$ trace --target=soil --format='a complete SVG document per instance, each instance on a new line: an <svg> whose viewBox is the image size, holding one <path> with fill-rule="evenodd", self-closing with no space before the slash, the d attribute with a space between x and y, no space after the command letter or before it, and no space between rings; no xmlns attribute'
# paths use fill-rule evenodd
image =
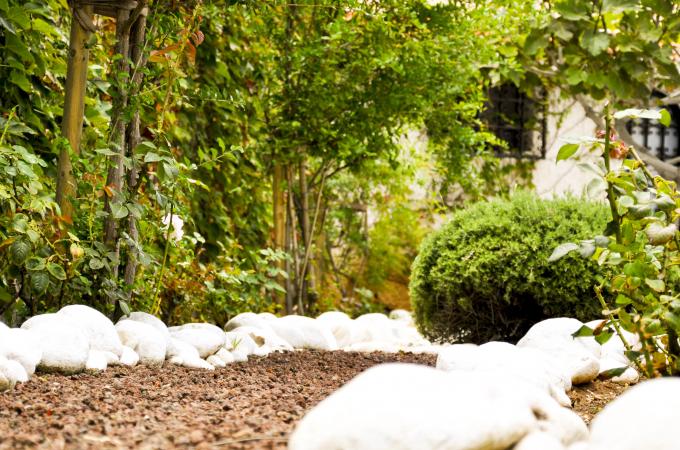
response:
<svg viewBox="0 0 680 450"><path fill-rule="evenodd" d="M406 362L434 365L436 357L429 355L304 351L273 354L265 358L256 358L213 371L196 370L167 365L161 368L136 367L132 368L112 367L103 373L66 376L39 373L27 383L18 385L14 390L0 394L0 449L96 449L119 448L153 449L164 448L285 449L288 435L307 411L359 373L374 365L387 362ZM588 420L607 402L625 389L608 382L595 382L572 392L576 412Z"/></svg>
<svg viewBox="0 0 680 450"><path fill-rule="evenodd" d="M629 385L615 383L609 380L596 380L596 381L582 385L577 386L568 394L572 401L573 409L588 425L595 415L601 411L603 407L617 397L627 389Z"/></svg>

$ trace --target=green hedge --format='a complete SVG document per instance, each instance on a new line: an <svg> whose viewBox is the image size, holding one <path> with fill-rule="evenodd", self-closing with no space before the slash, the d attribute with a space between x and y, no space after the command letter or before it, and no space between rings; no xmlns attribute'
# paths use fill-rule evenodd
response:
<svg viewBox="0 0 680 450"><path fill-rule="evenodd" d="M531 325L546 318L565 316L588 320L601 316L593 291L600 268L595 263L574 253L552 264L547 261L554 248L563 243L589 238L602 232L609 218L608 210L604 204L587 202L579 199L542 200L529 193L517 193L511 199L477 203L454 214L449 223L426 239L413 265L410 287L411 300L419 331L432 340L482 343L493 340L515 341L522 337Z"/></svg>

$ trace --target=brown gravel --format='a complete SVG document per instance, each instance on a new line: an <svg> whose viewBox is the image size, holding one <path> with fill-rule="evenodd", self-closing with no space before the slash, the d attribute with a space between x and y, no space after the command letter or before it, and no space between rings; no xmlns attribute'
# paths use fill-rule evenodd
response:
<svg viewBox="0 0 680 450"><path fill-rule="evenodd" d="M100 374L83 374L71 376L39 375L10 392L0 393L0 450L29 448L52 449L163 448L285 449L287 435L308 410L363 370L383 362L407 362L434 365L436 357L428 355L304 351L271 355L266 358L252 358L249 362L236 364L212 372L167 365L160 369L114 367ZM607 382L596 382L576 390L570 395L575 403L575 410L587 420L607 402L620 393L622 388Z"/></svg>
<svg viewBox="0 0 680 450"><path fill-rule="evenodd" d="M407 362L434 365L435 356L425 355L303 351L273 354L265 358L252 358L248 363L237 363L216 371L194 370L168 365L160 369L152 369L140 366L132 368L113 367L97 375L83 374L73 376L41 375L9 392L0 393L0 449L35 448L53 449L154 448L192 448L265 449L286 447L286 438L296 423L308 410L363 370L383 362Z"/></svg>
<svg viewBox="0 0 680 450"><path fill-rule="evenodd" d="M578 386L570 392L568 394L572 401L572 407L581 417L588 425L594 416L601 411L603 407L626 390L630 386L614 383L608 380L597 380L590 383Z"/></svg>

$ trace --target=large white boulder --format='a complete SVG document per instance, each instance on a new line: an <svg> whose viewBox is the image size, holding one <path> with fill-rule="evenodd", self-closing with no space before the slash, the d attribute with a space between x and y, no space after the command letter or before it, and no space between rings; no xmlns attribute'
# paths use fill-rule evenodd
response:
<svg viewBox="0 0 680 450"><path fill-rule="evenodd" d="M565 450L565 447L558 438L546 432L540 431L537 431L530 433L521 440L512 450Z"/></svg>
<svg viewBox="0 0 680 450"><path fill-rule="evenodd" d="M570 411L559 406L552 398L520 380L506 380L499 376L463 372L447 373L423 366L406 364L385 364L368 369L317 405L300 421L290 439L289 446L290 450L320 450L324 449L381 450L421 449L454 450L507 450L533 431L545 431L566 445L587 437L587 428L580 418Z"/></svg>
<svg viewBox="0 0 680 450"><path fill-rule="evenodd" d="M91 350L89 354L88 359L86 362L86 369L90 371L103 371L107 369L109 356L104 352L97 350Z"/></svg>
<svg viewBox="0 0 680 450"><path fill-rule="evenodd" d="M196 348L201 358L205 358L216 353L221 348L225 345L225 335L222 329L214 325L206 323L191 323L180 326L168 328L172 338L178 339L190 344Z"/></svg>
<svg viewBox="0 0 680 450"><path fill-rule="evenodd" d="M132 349L139 357L139 363L151 366L161 366L166 358L167 344L166 337L154 327L146 323L130 320L122 320L117 323L115 327L122 342L126 346Z"/></svg>
<svg viewBox="0 0 680 450"><path fill-rule="evenodd" d="M677 450L680 446L680 439L677 432L678 415L680 410L680 378L664 378L644 381L628 390L605 407L600 413L596 415L591 425L590 450Z"/></svg>
<svg viewBox="0 0 680 450"><path fill-rule="evenodd" d="M128 316L123 319L125 319L145 323L153 327L163 335L169 341L170 337L170 333L165 323L157 317L151 314L144 312L133 312Z"/></svg>
<svg viewBox="0 0 680 450"><path fill-rule="evenodd" d="M170 338L170 344L167 351L167 359L173 364L191 368L200 368L210 370L214 370L214 365L201 358L197 348L191 344L182 340L174 338Z"/></svg>
<svg viewBox="0 0 680 450"><path fill-rule="evenodd" d="M38 341L29 330L17 328L6 328L0 328L0 355L17 362L22 365L29 377L35 372L36 367L40 362L42 355L42 349Z"/></svg>
<svg viewBox="0 0 680 450"><path fill-rule="evenodd" d="M135 366L139 361L139 355L131 348L127 346L123 346L123 351L119 360L119 364L126 366Z"/></svg>
<svg viewBox="0 0 680 450"><path fill-rule="evenodd" d="M315 320L328 329L334 336L339 347L342 348L349 346L358 342L359 328L351 318L345 313L337 311L330 311L322 314Z"/></svg>
<svg viewBox="0 0 680 450"><path fill-rule="evenodd" d="M242 313L234 317L225 324L224 329L226 331L232 331L237 328L244 327L250 327L269 330L270 331L268 316L263 317L257 314L250 312Z"/></svg>
<svg viewBox="0 0 680 450"><path fill-rule="evenodd" d="M354 321L355 326L354 335L354 343L361 342L392 342L395 340L394 325L394 321L391 321L386 315L378 313L370 313L357 317Z"/></svg>
<svg viewBox="0 0 680 450"><path fill-rule="evenodd" d="M16 383L22 382L26 382L29 380L29 376L22 365L16 361L5 358L0 356L0 391L8 388L12 388Z"/></svg>
<svg viewBox="0 0 680 450"><path fill-rule="evenodd" d="M553 357L570 376L574 385L590 382L600 374L599 363L601 352L599 344L588 338L575 338L571 335L584 325L578 319L564 318L554 318L542 321L534 325L517 344L518 347L533 348Z"/></svg>
<svg viewBox="0 0 680 450"><path fill-rule="evenodd" d="M43 314L32 317L22 324L21 328L29 331L40 347L42 353L38 369L50 372L75 373L85 370L87 360L89 355L91 336L80 327L80 323L66 314Z"/></svg>
<svg viewBox="0 0 680 450"><path fill-rule="evenodd" d="M331 331L312 318L295 315L289 315L274 320L270 320L269 324L276 334L289 343L293 348L300 349L312 349L332 351L339 349L336 340Z"/></svg>
<svg viewBox="0 0 680 450"><path fill-rule="evenodd" d="M225 332L225 343L224 348L228 351L237 351L246 355L266 356L271 352L270 348L262 342L262 345L258 345L251 336L251 335L244 332L236 331L231 331L229 332Z"/></svg>
<svg viewBox="0 0 680 450"><path fill-rule="evenodd" d="M414 326L414 322L412 314L410 312L403 309L394 309L389 314L389 319L402 322L410 326Z"/></svg>
<svg viewBox="0 0 680 450"><path fill-rule="evenodd" d="M506 342L491 342L480 346L469 344L458 344L447 347L441 350L438 355L436 367L441 370L450 371L457 371L499 373L509 377L515 377L533 385L550 395L563 406L571 406L571 402L566 392L571 389L571 377L559 369L559 365L549 356L530 348L520 348Z"/></svg>
<svg viewBox="0 0 680 450"><path fill-rule="evenodd" d="M73 320L77 325L88 337L91 349L101 351L111 352L120 358L122 351L122 345L113 323L104 315L100 312L86 305L69 305L62 308L57 314L67 316Z"/></svg>
<svg viewBox="0 0 680 450"><path fill-rule="evenodd" d="M290 351L294 350L290 344L279 336L270 328L258 328L250 326L243 326L230 330L233 332L247 335L260 347L266 346L272 351Z"/></svg>

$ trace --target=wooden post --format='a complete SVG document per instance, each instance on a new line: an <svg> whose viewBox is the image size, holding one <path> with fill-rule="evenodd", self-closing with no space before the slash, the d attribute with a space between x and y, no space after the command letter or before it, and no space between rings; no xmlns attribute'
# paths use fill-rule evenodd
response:
<svg viewBox="0 0 680 450"><path fill-rule="evenodd" d="M80 144L82 133L85 94L86 90L89 52L87 44L91 34L88 30L84 29L77 18L73 17L72 19L65 91L64 108L62 122L62 134L69 142L70 148L61 147L58 162L56 200L61 210L62 217L68 221L72 221L73 209L71 199L76 193L76 182L73 175L69 149L76 154L80 154ZM93 6L81 6L81 12L90 19L93 13Z"/></svg>

